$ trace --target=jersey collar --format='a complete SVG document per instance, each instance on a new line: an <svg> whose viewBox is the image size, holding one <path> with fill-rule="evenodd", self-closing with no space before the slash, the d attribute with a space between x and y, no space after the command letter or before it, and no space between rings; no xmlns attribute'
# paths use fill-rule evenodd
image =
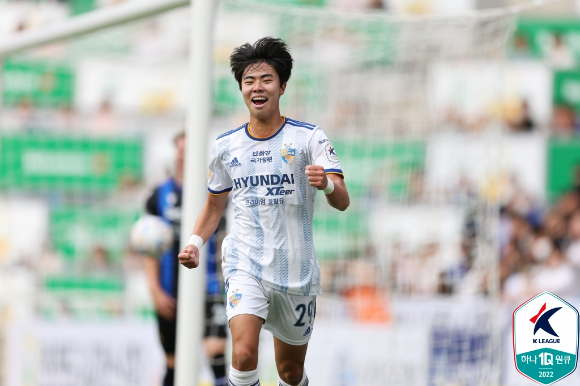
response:
<svg viewBox="0 0 580 386"><path fill-rule="evenodd" d="M261 138L257 137L255 137L250 133L249 128L249 123L250 122L246 123L245 131L248 137L251 139L258 141L265 141L270 139L274 137L279 133L281 132L285 125L287 121L285 116L283 116L284 121L282 125L278 131L277 131L272 135L268 137Z"/></svg>

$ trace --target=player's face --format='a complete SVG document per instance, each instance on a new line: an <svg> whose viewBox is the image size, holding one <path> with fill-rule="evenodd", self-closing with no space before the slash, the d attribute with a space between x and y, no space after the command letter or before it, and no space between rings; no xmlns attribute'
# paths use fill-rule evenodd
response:
<svg viewBox="0 0 580 386"><path fill-rule="evenodd" d="M249 65L242 77L242 95L251 115L259 119L266 119L276 114L279 114L279 102L280 96L284 94L286 83L280 86L280 79L273 67L265 63L253 65Z"/></svg>

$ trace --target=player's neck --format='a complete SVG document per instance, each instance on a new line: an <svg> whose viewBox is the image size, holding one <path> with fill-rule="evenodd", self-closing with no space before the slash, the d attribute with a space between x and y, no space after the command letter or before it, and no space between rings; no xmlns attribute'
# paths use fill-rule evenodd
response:
<svg viewBox="0 0 580 386"><path fill-rule="evenodd" d="M181 169L177 168L175 173L173 177L173 179L178 186L183 186L183 169Z"/></svg>
<svg viewBox="0 0 580 386"><path fill-rule="evenodd" d="M260 119L254 116L250 116L249 129L250 134L257 138L266 138L273 135L280 129L284 122L284 117L282 117L279 112L266 119Z"/></svg>

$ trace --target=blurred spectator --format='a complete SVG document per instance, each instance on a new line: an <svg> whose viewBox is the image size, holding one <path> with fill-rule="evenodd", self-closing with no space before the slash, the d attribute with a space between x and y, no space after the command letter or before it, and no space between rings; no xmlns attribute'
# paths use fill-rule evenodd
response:
<svg viewBox="0 0 580 386"><path fill-rule="evenodd" d="M408 188L409 200L411 202L420 202L425 199L426 191L425 193L424 172L421 170L411 170L408 172L409 178L409 184Z"/></svg>
<svg viewBox="0 0 580 386"><path fill-rule="evenodd" d="M513 42L511 48L512 48L510 56L515 59L520 58L526 58L526 59L531 57L531 49L528 38L525 34L519 33L514 34Z"/></svg>
<svg viewBox="0 0 580 386"><path fill-rule="evenodd" d="M441 253L441 247L437 241L432 241L416 247L413 253L407 253L397 256L393 256L393 271L394 285L398 292L410 294L417 294L426 295L435 294L440 291L441 283L444 279L442 276L443 271Z"/></svg>
<svg viewBox="0 0 580 386"><path fill-rule="evenodd" d="M527 250L528 243L532 236L532 229L530 225L525 217L515 213L513 213L511 217L512 217L512 240L520 251L525 254Z"/></svg>
<svg viewBox="0 0 580 386"><path fill-rule="evenodd" d="M63 273L64 265L64 261L62 255L59 253L46 246L45 246L42 252L41 257L35 265L36 270L42 275L46 276Z"/></svg>
<svg viewBox="0 0 580 386"><path fill-rule="evenodd" d="M378 284L380 283L377 267L369 261L363 258L348 263L349 267L348 271L350 276L351 282L343 293L348 306L357 322L362 323L387 323L391 318L389 307L389 301L386 294L388 292Z"/></svg>
<svg viewBox="0 0 580 386"><path fill-rule="evenodd" d="M458 204L467 204L470 200L474 201L477 196L474 185L471 182L466 174L462 174L459 178L458 183L453 186L447 193L448 196L451 202Z"/></svg>
<svg viewBox="0 0 580 386"><path fill-rule="evenodd" d="M523 257L520 251L517 246L517 244L512 242L505 249L502 254L502 259L499 266L500 270L499 277L500 283L504 283L508 278L510 276L515 273L520 269L524 267Z"/></svg>
<svg viewBox="0 0 580 386"><path fill-rule="evenodd" d="M369 0L368 4L368 8L371 9L378 9L376 10L386 9L385 5L383 1L384 0Z"/></svg>
<svg viewBox="0 0 580 386"><path fill-rule="evenodd" d="M568 296L574 296L578 289L576 283L580 267L580 192L575 189L562 195L541 217L540 221L535 221L535 216L529 216L530 210L520 210L518 214L509 206L502 214L500 233L503 247L501 253L502 259L500 263L500 276L505 300L512 303L520 302L542 291L549 291Z"/></svg>
<svg viewBox="0 0 580 386"><path fill-rule="evenodd" d="M553 34L552 45L548 54L548 60L551 67L559 69L568 69L574 67L575 63L575 58L573 53L566 43L562 34L557 32Z"/></svg>
<svg viewBox="0 0 580 386"><path fill-rule="evenodd" d="M569 242L567 246L566 255L566 259L576 266L578 268L580 268L580 212L578 209L571 217L569 222L568 233Z"/></svg>
<svg viewBox="0 0 580 386"><path fill-rule="evenodd" d="M56 117L54 119L54 126L59 130L69 133L78 132L80 128L79 126L80 124L76 111L72 105L67 103L61 106L56 113Z"/></svg>
<svg viewBox="0 0 580 386"><path fill-rule="evenodd" d="M141 203L146 200L150 192L148 187L136 176L130 173L123 173L119 178L117 182L118 190L108 199L108 204L112 206L118 205L124 208L130 208L138 210L142 207Z"/></svg>
<svg viewBox="0 0 580 386"><path fill-rule="evenodd" d="M576 114L573 108L569 106L565 105L558 105L554 107L552 119L552 124L553 134L560 137L570 137L576 134L577 128L577 119Z"/></svg>
<svg viewBox="0 0 580 386"><path fill-rule="evenodd" d="M555 209L558 213L566 218L570 218L576 210L580 209L580 192L574 190L566 193L559 199L555 205Z"/></svg>
<svg viewBox="0 0 580 386"><path fill-rule="evenodd" d="M577 276L571 264L565 259L561 250L558 246L554 246L544 265L533 266L531 274L531 286L533 293L539 293L544 291L548 291L559 294L561 296L568 296L575 295L576 281Z"/></svg>
<svg viewBox="0 0 580 386"><path fill-rule="evenodd" d="M546 235L557 245L562 245L566 234L566 222L564 217L559 213L555 211L550 211L545 217L543 223L543 228Z"/></svg>
<svg viewBox="0 0 580 386"><path fill-rule="evenodd" d="M528 194L516 175L512 175L505 190L504 202L506 203L506 209L520 216L526 217L533 227L534 226L539 225L536 218L538 215L538 208L536 208L533 199Z"/></svg>
<svg viewBox="0 0 580 386"><path fill-rule="evenodd" d="M155 21L152 21L147 23L144 27L137 31L135 38L135 53L144 59L148 59L150 60L155 59L159 60L169 54L166 38L160 33L159 28Z"/></svg>
<svg viewBox="0 0 580 386"><path fill-rule="evenodd" d="M97 3L99 8L104 7L106 7L116 5L121 3L125 0L98 0Z"/></svg>
<svg viewBox="0 0 580 386"><path fill-rule="evenodd" d="M29 99L22 99L18 104L16 111L16 115L17 119L16 123L16 127L18 130L29 131L33 131L39 129L39 122L38 111L34 107L32 103Z"/></svg>
<svg viewBox="0 0 580 386"><path fill-rule="evenodd" d="M104 247L100 245L96 245L91 252L89 259L86 263L85 270L87 274L92 275L98 275L109 274L116 271L115 267L113 263L110 259L110 254Z"/></svg>
<svg viewBox="0 0 580 386"><path fill-rule="evenodd" d="M532 262L536 264L542 264L546 261L553 251L554 247L552 240L543 232L541 228L537 228L535 231L532 239L529 246L529 251L531 258Z"/></svg>
<svg viewBox="0 0 580 386"><path fill-rule="evenodd" d="M384 7L383 0L330 0L328 5L332 7L337 7L337 8L350 10L355 9L381 9Z"/></svg>
<svg viewBox="0 0 580 386"><path fill-rule="evenodd" d="M135 273L144 274L143 270L143 266L141 256L132 250L128 250L124 255L121 263L124 273L127 274Z"/></svg>
<svg viewBox="0 0 580 386"><path fill-rule="evenodd" d="M440 276L442 269L441 265L442 259L440 252L440 246L438 242L433 241L426 244L419 253L415 262L416 264L414 268L415 274L419 280L415 280L415 284L413 289L413 293L432 294L437 293L440 283Z"/></svg>
<svg viewBox="0 0 580 386"><path fill-rule="evenodd" d="M22 20L17 23L15 28L14 31L16 33L22 32L22 31L26 30L26 25L25 21Z"/></svg>
<svg viewBox="0 0 580 386"><path fill-rule="evenodd" d="M104 99L101 103L97 111L90 124L90 128L93 133L100 135L109 135L113 134L117 132L119 128L119 120L114 111L109 99Z"/></svg>
<svg viewBox="0 0 580 386"><path fill-rule="evenodd" d="M523 101L518 101L518 103L506 112L506 122L512 131L519 132L529 132L533 131L536 125L531 116L528 102L525 100L521 100Z"/></svg>

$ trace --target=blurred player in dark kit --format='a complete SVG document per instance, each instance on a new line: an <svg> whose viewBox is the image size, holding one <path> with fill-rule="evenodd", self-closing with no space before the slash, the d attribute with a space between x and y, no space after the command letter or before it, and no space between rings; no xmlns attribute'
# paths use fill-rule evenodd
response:
<svg viewBox="0 0 580 386"><path fill-rule="evenodd" d="M174 140L176 150L175 169L173 176L156 188L147 201L146 206L147 213L161 217L173 226L174 234L173 247L164 252L161 257L145 257L144 263L149 285L153 298L157 314L160 338L166 357L167 369L164 381L164 386L173 386L174 382L175 349L176 345L176 313L178 282L178 272L179 262L175 257L179 251L181 216L183 173L185 153L185 133L180 133ZM215 386L223 386L228 384L224 354L226 346L226 327L227 323L222 282L219 265L218 236L224 228L224 221L221 221L219 226L208 241L207 276L205 314L204 347L215 377Z"/></svg>

